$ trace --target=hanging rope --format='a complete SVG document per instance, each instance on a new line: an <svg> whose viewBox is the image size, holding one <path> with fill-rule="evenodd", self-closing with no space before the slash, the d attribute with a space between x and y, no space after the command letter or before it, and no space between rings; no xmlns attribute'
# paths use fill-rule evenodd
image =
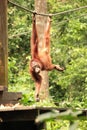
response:
<svg viewBox="0 0 87 130"><path fill-rule="evenodd" d="M70 20L76 19L87 16L87 12L86 14L83 14L79 16L76 16L72 18L61 21L56 24L52 24L53 26L56 25L55 27L56 29L56 26L59 26L66 22L68 22ZM31 30L29 30L29 31L16 34L10 36L7 38L12 39L17 37L21 37L19 36L29 34L31 33ZM53 37L56 33L54 35L52 34Z"/></svg>
<svg viewBox="0 0 87 130"><path fill-rule="evenodd" d="M51 25L55 26L53 25L58 25L58 26L62 25L62 24L74 19L75 20L79 19L83 17L87 16L87 13L77 16L74 16L71 18L60 21L56 24L54 23ZM56 29L56 26L55 27Z"/></svg>
<svg viewBox="0 0 87 130"><path fill-rule="evenodd" d="M34 13L34 11L27 9L27 8L20 5L9 0L7 1L14 6L15 6L28 12L33 13Z"/></svg>
<svg viewBox="0 0 87 130"><path fill-rule="evenodd" d="M64 12L59 12L54 14L50 14L38 13L35 11L30 10L25 7L22 6L9 0L7 1L14 6L15 6L28 12L31 13L38 15L45 16L54 16L64 14L73 12L83 9L87 8L87 4L86 6L84 6L70 10L62 11Z"/></svg>

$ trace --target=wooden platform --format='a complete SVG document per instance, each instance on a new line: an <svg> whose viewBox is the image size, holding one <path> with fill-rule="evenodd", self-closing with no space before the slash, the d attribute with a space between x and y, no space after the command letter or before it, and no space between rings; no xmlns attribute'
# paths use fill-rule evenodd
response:
<svg viewBox="0 0 87 130"><path fill-rule="evenodd" d="M43 127L44 129L45 130L45 124L44 122L40 124L36 124L35 121L36 117L39 115L43 113L49 112L53 109L59 110L57 111L59 112L63 112L67 110L68 109L60 108L44 107L34 107L26 106L14 107L14 106L12 107L0 108L0 130L9 130L7 129L16 130L22 129L29 130L41 130ZM87 120L87 110L82 110L82 114L78 115L78 116L83 118L84 116L84 120Z"/></svg>
<svg viewBox="0 0 87 130"><path fill-rule="evenodd" d="M44 129L45 130L45 123L43 123L39 124L39 125L35 123L36 116L37 117L40 113L41 112L40 108L25 106L27 107L21 106L23 107L14 107L16 106L11 107L7 107L1 106L0 111L0 130L17 130L21 129L30 130L42 130L43 127ZM45 110L44 111L45 113Z"/></svg>
<svg viewBox="0 0 87 130"><path fill-rule="evenodd" d="M22 97L22 93L20 92L10 92L3 90L5 91L0 91L0 105L3 104L15 104L19 102L19 101Z"/></svg>
<svg viewBox="0 0 87 130"><path fill-rule="evenodd" d="M22 106L16 107L12 106L14 107L4 107L0 108L0 123L5 122L21 121L26 121L35 120L36 117L41 114L47 112L49 112L53 109L57 110L59 112L63 112L69 110L65 108L60 108L46 107L38 107L30 106L32 107L28 106ZM84 119L87 119L87 110L83 109L85 110L82 110L82 113L77 116L81 117L84 117Z"/></svg>
<svg viewBox="0 0 87 130"><path fill-rule="evenodd" d="M22 129L27 130L42 130L44 127L44 130L45 130L45 123L36 124L35 121L36 118L40 113L48 111L48 110L41 109L43 110L40 109L40 108L25 106L27 107L22 106L24 107L9 107L3 108L3 106L0 110L0 130L18 130Z"/></svg>

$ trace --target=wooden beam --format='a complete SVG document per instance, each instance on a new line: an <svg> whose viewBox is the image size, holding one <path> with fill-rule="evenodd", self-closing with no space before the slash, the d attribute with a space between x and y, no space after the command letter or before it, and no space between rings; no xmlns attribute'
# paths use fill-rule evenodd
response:
<svg viewBox="0 0 87 130"><path fill-rule="evenodd" d="M4 86L0 85L0 92L4 91Z"/></svg>
<svg viewBox="0 0 87 130"><path fill-rule="evenodd" d="M41 123L38 125L33 121L35 120L31 121L17 121L13 122L15 121L11 122L4 122L0 123L0 130L23 130L21 129L30 130L46 130L46 128L44 126L45 123Z"/></svg>
<svg viewBox="0 0 87 130"><path fill-rule="evenodd" d="M9 92L7 92L8 86L8 63L7 65L8 59L7 61L8 57L8 42L7 29L8 31L7 26L7 0L0 0L0 104L14 104L18 103L19 99L23 96L22 95L21 93Z"/></svg>
<svg viewBox="0 0 87 130"><path fill-rule="evenodd" d="M7 76L8 78L7 64L8 51L7 50L8 46L7 42L8 44L7 35L7 0L0 0L0 85L2 90L2 86L7 87L8 82L7 84L8 79Z"/></svg>
<svg viewBox="0 0 87 130"><path fill-rule="evenodd" d="M34 120L35 122L36 117L41 114L47 113L48 112L52 112L50 111L54 110L58 111L58 113L66 112L66 111L71 109L66 108L68 109L64 108L60 108L48 107L34 107L30 106L32 107L28 106L20 106L18 107L12 107L8 108L10 107L0 109L0 115L1 121L0 123L5 122L21 121L32 121ZM78 120L87 120L87 110L85 110L83 109L81 114L78 115ZM64 120L69 120L69 118L68 118ZM76 111L80 111L80 110L76 110ZM75 117L74 119L76 119Z"/></svg>
<svg viewBox="0 0 87 130"><path fill-rule="evenodd" d="M11 92L3 91L5 92L0 92L0 104L6 104L4 105L9 104L15 104L19 102L19 101L22 97L22 96L21 92Z"/></svg>

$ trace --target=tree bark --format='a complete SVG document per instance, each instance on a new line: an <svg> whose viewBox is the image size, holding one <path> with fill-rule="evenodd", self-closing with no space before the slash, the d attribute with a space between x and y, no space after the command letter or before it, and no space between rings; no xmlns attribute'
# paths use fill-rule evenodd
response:
<svg viewBox="0 0 87 130"><path fill-rule="evenodd" d="M7 0L0 0L0 85L1 87L4 86L7 88L7 83L8 79L7 76L8 78L7 67L7 56L8 58L7 50L8 46L7 48Z"/></svg>
<svg viewBox="0 0 87 130"><path fill-rule="evenodd" d="M43 41L42 43L44 36L43 38L44 34L45 28L47 20L47 17L41 16L40 15L36 17L36 21L38 34L39 40L39 49L41 52L42 49L43 44L42 46ZM42 78L42 82L40 92L40 99L43 100L49 97L49 83L48 72L46 71L42 71L41 74ZM45 0L35 0L35 11L38 13L46 13L47 11L47 1Z"/></svg>

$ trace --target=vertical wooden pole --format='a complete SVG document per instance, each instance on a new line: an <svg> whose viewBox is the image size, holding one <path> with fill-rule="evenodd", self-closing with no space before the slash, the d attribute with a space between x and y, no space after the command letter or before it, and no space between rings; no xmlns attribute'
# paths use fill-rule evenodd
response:
<svg viewBox="0 0 87 130"><path fill-rule="evenodd" d="M39 50L41 51L43 47L42 42L43 44L42 40L43 42L45 27L46 27L47 17L42 16L38 16L36 17L37 27L39 39ZM48 98L49 96L49 82L48 73L46 71L42 71L44 72L41 72L42 78L43 79L41 87L40 96L40 97L42 100ZM38 13L46 13L47 11L47 1L45 0L35 0L35 11Z"/></svg>
<svg viewBox="0 0 87 130"><path fill-rule="evenodd" d="M16 91L16 93L12 92L4 91L7 90L8 86L8 68L7 70L8 64L7 65L8 57L8 43L7 28L7 1L9 0L0 0L0 104L7 104L11 103L13 104L18 103L19 99L21 99L22 95L21 93L17 93Z"/></svg>
<svg viewBox="0 0 87 130"><path fill-rule="evenodd" d="M7 37L7 0L0 0L0 90L2 86L6 87L7 89L7 83L8 79L7 76L8 78L7 74L8 76L7 65L7 60L8 54L7 47L8 49L7 45L8 47L7 42L8 44Z"/></svg>

